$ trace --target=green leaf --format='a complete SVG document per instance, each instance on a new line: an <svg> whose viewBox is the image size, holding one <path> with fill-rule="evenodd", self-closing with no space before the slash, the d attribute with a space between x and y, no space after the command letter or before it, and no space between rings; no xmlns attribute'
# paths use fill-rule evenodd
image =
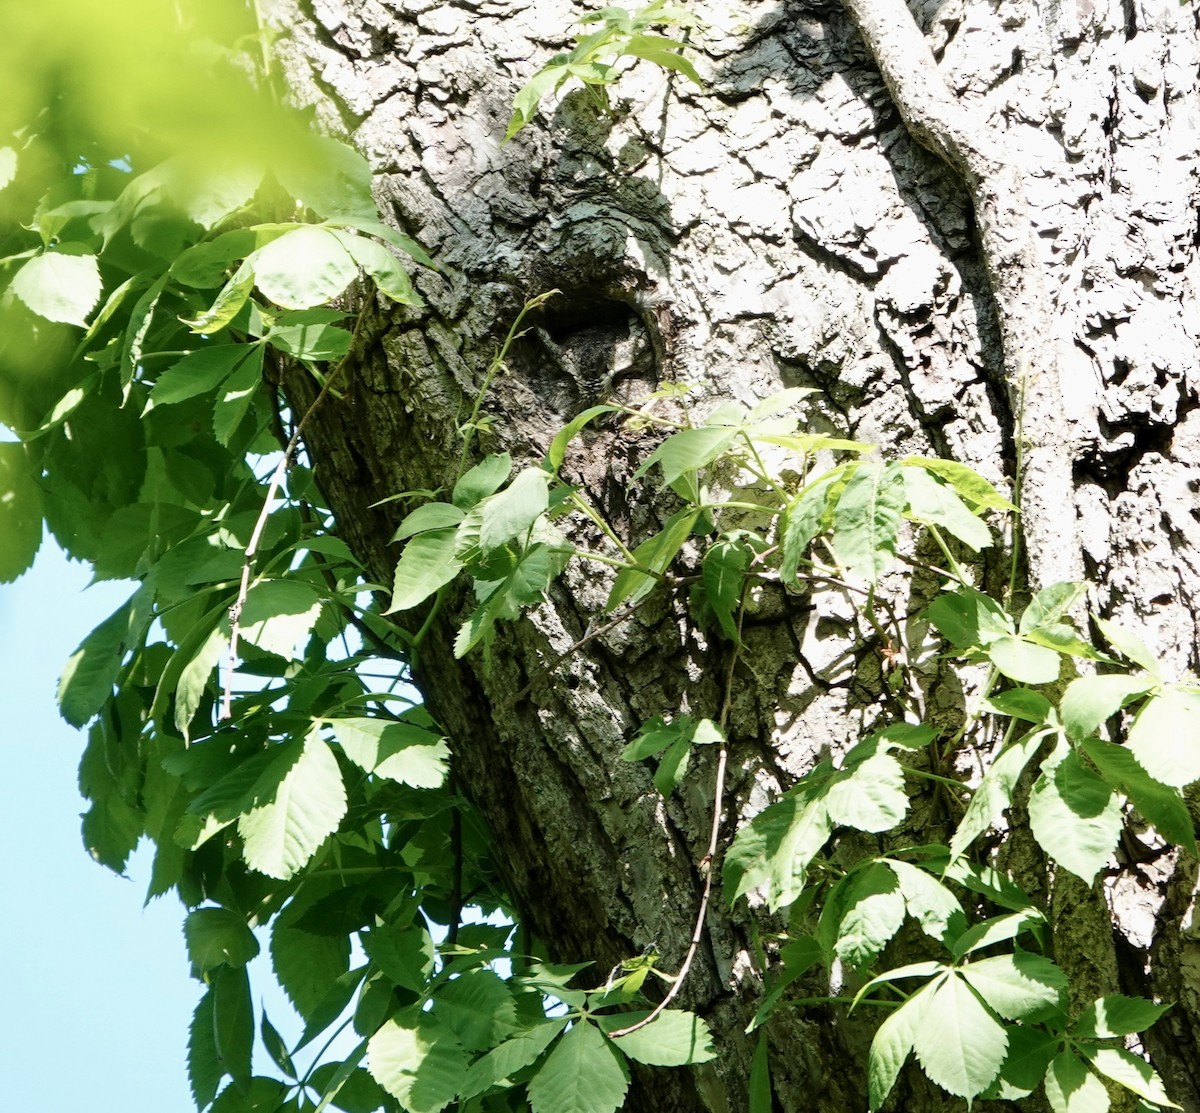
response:
<svg viewBox="0 0 1200 1113"><path fill-rule="evenodd" d="M50 251L27 260L14 276L9 288L32 312L49 321L85 327L87 316L98 302L102 289L102 282L96 257L89 254L68 254L58 251Z"/></svg>
<svg viewBox="0 0 1200 1113"><path fill-rule="evenodd" d="M1088 1070L1084 1061L1071 1051L1064 1051L1053 1059L1045 1075L1044 1086L1047 1099L1054 1113L1106 1113L1109 1108L1109 1099L1102 1082Z"/></svg>
<svg viewBox="0 0 1200 1113"><path fill-rule="evenodd" d="M173 719L177 730L186 743L190 738L190 725L193 717L200 705L214 669L228 648L229 642L228 634L224 623L213 629L194 655L180 671L175 693L175 707Z"/></svg>
<svg viewBox="0 0 1200 1113"><path fill-rule="evenodd" d="M327 837L335 831L346 811L347 799L339 768L332 752L314 728L301 742L290 744L301 748L301 753L280 784L273 800L254 809L240 818L238 828L244 842L243 856L250 867L271 877L286 881L305 865Z"/></svg>
<svg viewBox="0 0 1200 1113"><path fill-rule="evenodd" d="M1160 1078L1147 1061L1122 1048L1106 1047L1086 1048L1080 1049L1094 1068L1108 1078L1148 1101L1157 1105L1177 1109L1183 1108L1170 1100Z"/></svg>
<svg viewBox="0 0 1200 1113"><path fill-rule="evenodd" d="M1144 694L1156 685L1149 677L1123 674L1107 674L1077 678L1067 686L1060 704L1060 716L1067 733L1072 739L1081 740L1090 737L1108 719L1134 698Z"/></svg>
<svg viewBox="0 0 1200 1113"><path fill-rule="evenodd" d="M14 581L31 566L41 544L43 529L41 489L38 485L25 448L18 443L0 443L0 584Z"/></svg>
<svg viewBox="0 0 1200 1113"><path fill-rule="evenodd" d="M533 78L521 88L514 99L514 110L505 135L506 142L514 137L536 114L538 105L542 97L554 91L567 77L565 67L553 61L535 74ZM561 55L556 58L566 58Z"/></svg>
<svg viewBox="0 0 1200 1113"><path fill-rule="evenodd" d="M332 1022L341 1012L361 977L361 972L346 989L338 980L346 977L349 967L350 943L346 935L317 935L295 927L295 923L322 893L318 889L304 894L304 899L294 899L276 919L272 927L270 948L273 971L285 993L300 1015L307 1020L311 1019L328 999L341 1000L335 1012L326 1022Z"/></svg>
<svg viewBox="0 0 1200 1113"><path fill-rule="evenodd" d="M566 1018L546 1021L502 1043L472 1064L460 1092L461 1099L465 1101L503 1083L535 1062L566 1025Z"/></svg>
<svg viewBox="0 0 1200 1113"><path fill-rule="evenodd" d="M1007 1053L1008 1043L1004 1026L983 1005L962 978L949 970L946 976L931 992L913 1036L913 1047L924 1070L931 1080L951 1094L969 1099L985 1090L997 1076Z"/></svg>
<svg viewBox="0 0 1200 1113"><path fill-rule="evenodd" d="M228 446L239 427L261 385L264 356L264 350L261 345L251 346L249 357L236 368L223 382L216 398L213 422L214 435L220 444Z"/></svg>
<svg viewBox="0 0 1200 1113"><path fill-rule="evenodd" d="M923 1012L931 997L931 991L926 988L919 991L887 1016L876 1032L871 1045L868 1062L868 1080L869 1110L874 1113L881 1107L893 1088L903 1066L912 1050L916 1033L921 1023Z"/></svg>
<svg viewBox="0 0 1200 1113"><path fill-rule="evenodd" d="M614 1041L622 1053L629 1058L648 1065L669 1067L695 1064L709 1061L716 1057L711 1033L706 1022L690 1011L666 1009L650 1024ZM637 1011L598 1018L599 1027L607 1034L618 1029L638 1023L650 1013Z"/></svg>
<svg viewBox="0 0 1200 1113"><path fill-rule="evenodd" d="M1168 786L1182 788L1200 779L1200 692L1168 685L1141 706L1129 731L1128 742L1130 752L1151 777Z"/></svg>
<svg viewBox="0 0 1200 1113"><path fill-rule="evenodd" d="M1104 780L1126 796L1138 813L1169 841L1187 847L1194 855L1196 846L1193 822L1182 792L1150 777L1127 748L1095 738L1083 740L1081 747L1094 764Z"/></svg>
<svg viewBox="0 0 1200 1113"><path fill-rule="evenodd" d="M657 582L655 576L641 570L648 569L650 573L662 574L673 561L690 535L700 515L698 508L686 507L669 517L661 531L640 544L634 551L633 555L638 564L638 568L623 568L616 577L605 605L606 612L614 610L627 600L638 602L652 591Z"/></svg>
<svg viewBox="0 0 1200 1113"><path fill-rule="evenodd" d="M691 747L691 737L681 737L671 744L664 753L655 772L653 779L656 789L665 797L670 795L686 774L689 762Z"/></svg>
<svg viewBox="0 0 1200 1113"><path fill-rule="evenodd" d="M967 587L962 587L954 592L941 595L930 604L926 613L929 620L947 640L961 650L987 645L999 637L1013 634L1012 620L990 597Z"/></svg>
<svg viewBox="0 0 1200 1113"><path fill-rule="evenodd" d="M995 509L1014 512L1018 509L1001 496L993 485L972 469L956 461L946 459L909 456L900 461L906 467L920 467L936 475L948 483L964 499L981 509Z"/></svg>
<svg viewBox="0 0 1200 1113"><path fill-rule="evenodd" d="M834 509L832 546L840 562L872 583L876 582L893 557L905 499L902 471L897 465L863 462L851 475Z"/></svg>
<svg viewBox="0 0 1200 1113"><path fill-rule="evenodd" d="M368 1069L377 1082L410 1113L438 1113L453 1100L467 1070L468 1056L455 1038L429 1014L419 1014L412 1027L405 1027L395 1019L389 1020L370 1038L368 1045Z"/></svg>
<svg viewBox="0 0 1200 1113"><path fill-rule="evenodd" d="M464 510L452 504L441 502L430 502L418 507L405 517L391 539L394 543L426 532L457 527L464 517Z"/></svg>
<svg viewBox="0 0 1200 1113"><path fill-rule="evenodd" d="M62 716L73 726L82 727L101 709L112 694L125 654L137 645L150 621L149 607L153 596L143 587L85 638L68 662L59 681L57 696Z"/></svg>
<svg viewBox="0 0 1200 1113"><path fill-rule="evenodd" d="M769 1044L766 1032L760 1032L753 1055L749 1086L749 1113L773 1113L774 1108L770 1072Z"/></svg>
<svg viewBox="0 0 1200 1113"><path fill-rule="evenodd" d="M533 1113L614 1113L622 1106L628 1087L628 1069L612 1042L594 1025L581 1020L562 1036L529 1083L528 1096Z"/></svg>
<svg viewBox="0 0 1200 1113"><path fill-rule="evenodd" d="M874 960L899 929L905 916L906 905L894 872L884 864L876 862L855 873L835 904L828 902L826 908L836 907L838 911L833 949L839 958L855 967L864 967Z"/></svg>
<svg viewBox="0 0 1200 1113"><path fill-rule="evenodd" d="M1058 679L1061 669L1061 656L1053 650L1016 636L1001 635L988 643L984 652L1002 674L1021 683L1036 684L1049 684Z"/></svg>
<svg viewBox="0 0 1200 1113"><path fill-rule="evenodd" d="M393 253L373 239L340 230L333 230L334 235L354 260L371 278L379 290L393 301L403 305L419 306L424 303L413 286L407 271Z"/></svg>
<svg viewBox="0 0 1200 1113"><path fill-rule="evenodd" d="M1024 688L1018 688L992 695L987 702L988 709L998 714L1005 715L1040 725L1049 722L1053 713L1053 708L1049 700L1043 694Z"/></svg>
<svg viewBox="0 0 1200 1113"><path fill-rule="evenodd" d="M366 718L330 719L329 724L347 756L366 772L416 788L438 788L444 783L448 770L449 751L445 741L440 735L411 723Z"/></svg>
<svg viewBox="0 0 1200 1113"><path fill-rule="evenodd" d="M455 557L456 529L447 528L424 532L410 539L405 546L395 572L392 598L386 613L390 614L417 606L455 578L463 567L462 562Z"/></svg>
<svg viewBox="0 0 1200 1113"><path fill-rule="evenodd" d="M999 1076L983 1097L990 1100L1015 1100L1028 1096L1042 1084L1045 1074L1061 1043L1060 1038L1033 1027L1016 1026L1008 1028L1009 1050Z"/></svg>
<svg viewBox="0 0 1200 1113"><path fill-rule="evenodd" d="M738 434L738 428L729 426L708 426L703 428L686 429L672 434L644 461L634 474L635 480L645 475L655 463L659 464L664 484L670 485L686 473L708 465L725 452Z"/></svg>
<svg viewBox="0 0 1200 1113"><path fill-rule="evenodd" d="M696 723L685 713L667 724L661 716L656 716L646 722L635 739L625 747L621 755L622 759L628 761L638 761L659 753L683 738L690 739L695 729Z"/></svg>
<svg viewBox="0 0 1200 1113"><path fill-rule="evenodd" d="M241 616L241 637L262 650L289 659L295 659L297 646L306 641L320 614L322 602L320 593L311 585L298 580L276 579L257 583L248 590Z"/></svg>
<svg viewBox="0 0 1200 1113"><path fill-rule="evenodd" d="M567 448L578 434L597 417L606 414L616 412L616 407L608 405L596 405L585 410L574 418L555 435L547 455L547 462L552 470L557 473L564 461Z"/></svg>
<svg viewBox="0 0 1200 1113"><path fill-rule="evenodd" d="M195 350L160 374L151 391L151 398L155 405L171 405L213 390L255 354L255 346L246 344L222 344Z"/></svg>
<svg viewBox="0 0 1200 1113"><path fill-rule="evenodd" d="M183 321L194 334L213 335L222 330L233 321L247 301L254 287L255 275L251 262L247 259L222 288L210 307L193 318ZM161 291L161 281L147 293L146 298L154 295L144 320L148 326L150 315Z"/></svg>
<svg viewBox="0 0 1200 1113"><path fill-rule="evenodd" d="M480 969L467 972L440 986L433 994L435 1014L469 1051L488 1049L515 1032L517 1019L514 1001L506 983L493 971Z"/></svg>
<svg viewBox="0 0 1200 1113"><path fill-rule="evenodd" d="M293 197L325 220L378 220L378 211L371 192L372 176L370 167L362 155L344 143L316 134L307 137L306 143L294 151L294 157L272 167L280 184Z"/></svg>
<svg viewBox="0 0 1200 1113"><path fill-rule="evenodd" d="M484 498L496 492L507 479L511 471L512 461L508 453L488 455L478 464L462 475L456 483L452 493L452 504L464 510L469 510Z"/></svg>
<svg viewBox="0 0 1200 1113"><path fill-rule="evenodd" d="M358 275L358 265L334 232L320 227L301 226L266 245L252 257L255 282L261 293L285 309L305 309L321 305L339 296Z"/></svg>
<svg viewBox="0 0 1200 1113"><path fill-rule="evenodd" d="M299 1077L284 1040L270 1021L265 1011L263 1011L260 1026L260 1036L263 1044L275 1065L289 1078L295 1079Z"/></svg>
<svg viewBox="0 0 1200 1113"><path fill-rule="evenodd" d="M950 949L956 959L1014 938L1026 931L1040 929L1045 921L1043 914L1034 908L1028 907L1009 914L990 918L974 924L951 943Z"/></svg>
<svg viewBox="0 0 1200 1113"><path fill-rule="evenodd" d="M754 555L753 549L743 540L721 540L711 546L705 554L702 566L702 580L707 600L717 618L721 629L731 641L738 641L736 614L741 600L746 572Z"/></svg>
<svg viewBox="0 0 1200 1113"><path fill-rule="evenodd" d="M224 1072L217 1050L214 1016L215 988L210 987L201 998L194 1011L189 1031L187 1062L188 1077L191 1091L198 1110L210 1104L215 1097Z"/></svg>
<svg viewBox="0 0 1200 1113"><path fill-rule="evenodd" d="M548 484L553 477L540 467L522 470L505 489L483 499L468 512L457 531L456 556L467 563L477 560L480 554L487 554L511 540L524 538L536 522L549 508Z"/></svg>
<svg viewBox="0 0 1200 1113"><path fill-rule="evenodd" d="M1036 840L1057 863L1089 884L1107 863L1115 850L1122 826L1121 811L1112 789L1071 751L1060 757L1054 755L1043 764L1042 773L1032 788L1028 808L1031 827Z"/></svg>
<svg viewBox="0 0 1200 1113"><path fill-rule="evenodd" d="M388 979L398 985L418 993L424 993L434 968L434 945L427 929L420 924L390 925L384 924L360 933L360 940L365 951Z"/></svg>
<svg viewBox="0 0 1200 1113"><path fill-rule="evenodd" d="M1160 667L1157 659L1141 639L1132 631L1120 624L1096 616L1095 621L1109 643L1123 656L1141 667L1157 680L1160 675Z"/></svg>
<svg viewBox="0 0 1200 1113"><path fill-rule="evenodd" d="M1047 958L1018 949L1014 954L1007 954L976 960L959 968L961 975L995 1012L1008 1020L1036 1020L1042 1015L1061 1006L1067 984L1067 976Z"/></svg>
<svg viewBox="0 0 1200 1113"><path fill-rule="evenodd" d="M1038 751L1049 732L1040 730L1031 732L1004 750L991 764L973 795L965 813L950 843L951 857L958 857L982 834L990 828L1011 804L1016 786L1025 768Z"/></svg>
<svg viewBox="0 0 1200 1113"><path fill-rule="evenodd" d="M1056 623L1071 611L1088 590L1088 583L1063 582L1050 585L1038 591L1022 614L1018 628L1020 633L1024 634Z"/></svg>
<svg viewBox="0 0 1200 1113"><path fill-rule="evenodd" d="M877 753L843 771L830 781L825 794L826 807L829 818L834 824L849 826L861 831L878 832L893 828L908 812L909 798L904 786L904 772L898 761L888 753Z"/></svg>
<svg viewBox="0 0 1200 1113"><path fill-rule="evenodd" d="M279 313L264 339L274 347L299 359L327 362L341 359L348 352L352 338L351 332L332 323L344 319L344 311L337 309L315 309L303 311Z"/></svg>
<svg viewBox="0 0 1200 1113"><path fill-rule="evenodd" d="M1167 1004L1159 1005L1143 998L1134 998L1118 994L1100 998L1081 1012L1072 1026L1072 1034L1079 1038L1102 1039L1144 1032L1154 1024L1171 1006Z"/></svg>
<svg viewBox="0 0 1200 1113"><path fill-rule="evenodd" d="M942 527L975 552L992 545L991 533L986 524L972 512L950 486L923 469L914 467L904 467L901 473L903 479L907 512L920 523Z"/></svg>
<svg viewBox="0 0 1200 1113"><path fill-rule="evenodd" d="M731 904L744 894L762 886L770 911L792 904L802 892L808 865L829 839L833 826L819 787L805 784L793 789L782 799L764 810L739 829L726 855L724 870L724 882Z"/></svg>
<svg viewBox="0 0 1200 1113"><path fill-rule="evenodd" d="M213 1021L217 1054L223 1070L237 1080L249 1079L252 1073L252 1052L255 1034L254 1015L248 975L245 969L222 966L214 973L213 984L214 992Z"/></svg>
<svg viewBox="0 0 1200 1113"><path fill-rule="evenodd" d="M961 932L965 926L965 916L957 899L949 889L926 870L912 864L894 859L886 859L887 865L895 874L905 901L907 913L919 922L923 930L928 936L943 942Z"/></svg>
<svg viewBox="0 0 1200 1113"><path fill-rule="evenodd" d="M184 929L189 959L203 974L222 965L241 968L258 954L260 945L241 914L223 907L204 907L193 911L186 917Z"/></svg>
<svg viewBox="0 0 1200 1113"><path fill-rule="evenodd" d="M786 505L778 535L781 552L780 563L780 576L786 586L795 579L799 563L812 540L822 531L830 497L838 489L833 480L840 478L848 469L846 464L823 474L805 486L801 492Z"/></svg>

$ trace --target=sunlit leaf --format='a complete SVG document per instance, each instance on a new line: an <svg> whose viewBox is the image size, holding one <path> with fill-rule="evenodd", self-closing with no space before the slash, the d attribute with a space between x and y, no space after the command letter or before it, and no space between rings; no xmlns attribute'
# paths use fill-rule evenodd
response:
<svg viewBox="0 0 1200 1113"><path fill-rule="evenodd" d="M528 1096L533 1113L615 1113L623 1104L629 1081L628 1070L612 1041L608 1040L595 1025L580 1020L561 1037L528 1085Z"/></svg>

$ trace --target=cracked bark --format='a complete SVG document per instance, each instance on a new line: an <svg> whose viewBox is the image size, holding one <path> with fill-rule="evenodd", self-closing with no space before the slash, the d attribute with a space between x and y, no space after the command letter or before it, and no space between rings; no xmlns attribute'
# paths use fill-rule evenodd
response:
<svg viewBox="0 0 1200 1113"><path fill-rule="evenodd" d="M1030 366L1025 435L1032 443L1023 506L1035 584L1087 571L1097 611L1144 628L1171 671L1197 667L1200 528L1195 511L1200 439L1197 338L1198 34L1187 9L1171 4L916 2L910 8L846 0L863 22L863 38L837 2L696 5L707 24L693 38L706 89L683 87L642 66L617 88L618 116L603 118L570 94L510 145L500 145L513 91L563 42L580 9L563 0L534 3L316 0L301 10L277 0L280 48L298 95L372 159L385 214L436 252L444 273L418 275L426 311L369 306L358 363L341 400L317 413L309 449L347 539L379 582L391 578L396 509L379 498L448 481L459 448L454 425L470 407L487 363L525 296L556 287L564 291L518 349L484 407L494 423L482 447L537 459L558 426L608 390L632 397L670 378L696 382L700 406L730 396L749 401L787 384L822 388L813 426L881 442L888 454L951 454L1005 485L1013 470L1014 386ZM431 709L452 737L458 780L493 828L498 862L533 931L562 959L609 965L654 938L670 964L681 960L695 913L712 799L707 764L664 804L644 769L617 760L626 739L651 714L717 711L725 654L692 626L684 597L668 597L557 665L597 611L606 586L594 571L572 569L529 623L505 631L491 673L449 651L464 600L450 600L416 666ZM877 655L848 651L857 636L852 608L835 591L818 590L801 599L766 593L747 623L748 654L736 677L726 834L821 757L840 751L886 712ZM1200 1110L1195 863L1170 860L1150 876L1115 865L1107 890L1116 925L1075 944L1111 956L1100 983L1180 1002L1147 1042L1176 1102ZM761 991L744 917L717 906L682 1003L710 1018L722 1055L705 1070L639 1073L627 1110L745 1110L751 1042L741 1033ZM864 1106L862 1069L872 1018L797 1008L770 1026L777 1108L835 1113ZM642 537L670 506L630 477L653 442L602 426L572 459L575 475L621 529ZM924 1112L956 1107L909 1070L891 1107ZM947 835L928 802L919 802L903 836L932 842ZM962 693L930 679L930 714L953 723ZM897 603L903 614L918 608L931 586L918 580ZM298 411L313 389L298 380L289 387Z"/></svg>

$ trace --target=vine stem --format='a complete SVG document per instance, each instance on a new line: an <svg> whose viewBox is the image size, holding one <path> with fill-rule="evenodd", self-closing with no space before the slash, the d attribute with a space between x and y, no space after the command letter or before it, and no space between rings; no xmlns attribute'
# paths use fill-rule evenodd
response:
<svg viewBox="0 0 1200 1113"><path fill-rule="evenodd" d="M647 1016L633 1024L608 1034L610 1038L617 1039L635 1032L651 1024L670 1004L681 990L703 939L705 923L712 893L715 862L719 844L728 756L725 734L731 705L733 675L740 655L742 627L745 605L744 588L738 612L737 637L726 674L722 702L718 723L721 731L714 782L714 798L710 836L707 851L700 864L704 875L704 884L691 938L683 961L664 997Z"/></svg>

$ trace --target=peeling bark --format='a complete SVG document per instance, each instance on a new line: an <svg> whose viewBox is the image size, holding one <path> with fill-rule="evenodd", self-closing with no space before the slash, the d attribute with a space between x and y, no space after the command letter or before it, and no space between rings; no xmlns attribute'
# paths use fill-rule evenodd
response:
<svg viewBox="0 0 1200 1113"><path fill-rule="evenodd" d="M347 540L380 583L391 577L397 508L378 499L450 480L460 449L455 423L471 408L488 362L527 295L561 289L483 404L493 426L480 447L537 460L557 428L591 403L681 379L696 383L700 407L727 396L750 402L786 385L821 388L813 426L879 442L887 453L949 455L1005 486L1011 479L1022 376L1029 452L1022 506L1034 585L1087 572L1093 609L1143 628L1171 672L1197 668L1200 523L1195 507L1200 443L1196 209L1200 190L1199 36L1193 8L1172 3L921 1L910 6L848 0L863 35L837 2L695 4L706 24L692 38L703 91L639 66L618 85L611 118L570 92L508 146L500 144L514 91L565 41L581 10L564 0L366 0L276 1L281 50L297 94L372 159L384 213L434 252L445 271L417 276L428 309L370 308L345 397L315 414L309 448ZM621 748L648 716L685 710L710 716L719 706L727 651L694 627L685 598L670 596L556 664L598 611L606 587L594 571L571 569L530 622L505 630L490 671L450 653L465 601L453 599L436 620L415 667L431 710L452 737L458 779L495 832L497 863L533 930L560 958L609 965L655 939L668 965L682 960L697 906L713 798L708 765L664 803L643 768L618 761ZM841 751L889 710L878 659L846 600L830 589L795 598L765 594L747 622L748 653L736 673L726 834L824 756ZM1057 900L1061 924L1093 933L1073 943L1110 956L1098 982L1179 1002L1146 1043L1176 1102L1200 1110L1200 947L1194 931L1195 863L1176 859L1155 871L1115 862L1106 890L1116 927L1069 915L1078 893ZM627 1110L745 1110L751 1043L742 1033L761 986L744 917L719 906L681 1002L709 1017L722 1055L702 1071L648 1071L636 1079ZM838 1113L862 1107L869 1017L797 1008L769 1027L778 1109ZM621 530L643 537L669 506L630 477L653 443L601 426L573 459L574 477ZM907 1072L890 1107L926 1111L959 1107ZM929 672L927 698L935 720L954 722L962 695ZM946 819L919 801L908 836L944 839ZM920 581L891 587L904 614L917 609L933 586ZM314 390L298 379L289 388L299 410Z"/></svg>

